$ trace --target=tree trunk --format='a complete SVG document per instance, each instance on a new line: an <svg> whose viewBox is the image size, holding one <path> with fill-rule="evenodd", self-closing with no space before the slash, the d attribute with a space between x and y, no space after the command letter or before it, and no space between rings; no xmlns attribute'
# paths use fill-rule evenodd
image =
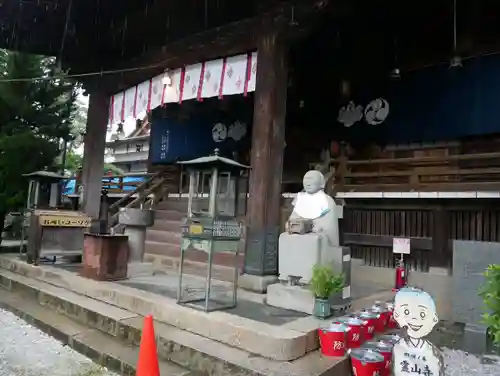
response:
<svg viewBox="0 0 500 376"><path fill-rule="evenodd" d="M1 245L3 237L4 225L5 225L6 213L0 212L0 245Z"/></svg>

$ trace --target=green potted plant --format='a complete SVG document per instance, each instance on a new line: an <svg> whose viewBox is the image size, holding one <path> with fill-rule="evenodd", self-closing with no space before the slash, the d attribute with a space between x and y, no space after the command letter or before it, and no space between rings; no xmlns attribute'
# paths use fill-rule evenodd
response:
<svg viewBox="0 0 500 376"><path fill-rule="evenodd" d="M500 347L500 265L490 265L484 274L486 280L484 284L480 289L479 294L483 299L487 311L483 315L484 322L488 327L489 334L492 338L494 344Z"/></svg>
<svg viewBox="0 0 500 376"><path fill-rule="evenodd" d="M313 268L311 281L309 286L315 297L314 311L314 315L319 318L327 318L331 316L331 297L335 294L341 293L344 287L344 278L343 274L335 275L332 271L330 266L316 265Z"/></svg>

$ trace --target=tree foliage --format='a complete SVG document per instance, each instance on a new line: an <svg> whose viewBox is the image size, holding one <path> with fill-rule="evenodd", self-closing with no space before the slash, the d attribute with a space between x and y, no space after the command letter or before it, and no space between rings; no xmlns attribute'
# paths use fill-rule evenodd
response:
<svg viewBox="0 0 500 376"><path fill-rule="evenodd" d="M51 76L56 63L54 59L38 56L0 50L0 217L10 210L16 210L24 204L27 182L23 174L52 167L60 151L61 139L69 140L75 111L76 83L57 77ZM19 80L19 79L45 77L50 79L28 80Z"/></svg>

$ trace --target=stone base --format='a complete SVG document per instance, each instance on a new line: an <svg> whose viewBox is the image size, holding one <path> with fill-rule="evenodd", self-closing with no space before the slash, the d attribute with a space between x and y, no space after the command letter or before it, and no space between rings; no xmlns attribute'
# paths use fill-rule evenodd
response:
<svg viewBox="0 0 500 376"><path fill-rule="evenodd" d="M244 274L238 277L238 284L240 288L254 292L259 293L266 293L268 286L273 284L278 281L278 276L261 276L248 274Z"/></svg>
<svg viewBox="0 0 500 376"><path fill-rule="evenodd" d="M464 330L464 342L463 346L465 351L481 354L483 354L486 352L487 342L487 327L483 325L466 324Z"/></svg>
<svg viewBox="0 0 500 376"><path fill-rule="evenodd" d="M153 263L141 262L131 262L128 264L127 271L127 278L153 276L154 274L154 270Z"/></svg>
<svg viewBox="0 0 500 376"><path fill-rule="evenodd" d="M315 300L314 295L311 291L304 287L298 286L291 286L284 284L278 283L267 286L267 304L276 307L302 312L311 315L314 311L314 304Z"/></svg>
<svg viewBox="0 0 500 376"><path fill-rule="evenodd" d="M83 264L81 271L81 275L87 278L102 281L112 281L125 279L127 275L128 243L128 237L121 235L94 234L86 233L84 237Z"/></svg>

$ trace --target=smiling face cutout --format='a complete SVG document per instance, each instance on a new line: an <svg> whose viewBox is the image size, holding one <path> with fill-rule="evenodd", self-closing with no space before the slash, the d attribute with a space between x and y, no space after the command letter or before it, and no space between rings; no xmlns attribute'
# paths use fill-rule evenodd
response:
<svg viewBox="0 0 500 376"><path fill-rule="evenodd" d="M425 337L431 332L438 321L435 304L431 296L426 292L418 289L410 288L406 288L399 290L395 297L394 312L394 318L402 329L406 326L408 336L417 339Z"/></svg>

